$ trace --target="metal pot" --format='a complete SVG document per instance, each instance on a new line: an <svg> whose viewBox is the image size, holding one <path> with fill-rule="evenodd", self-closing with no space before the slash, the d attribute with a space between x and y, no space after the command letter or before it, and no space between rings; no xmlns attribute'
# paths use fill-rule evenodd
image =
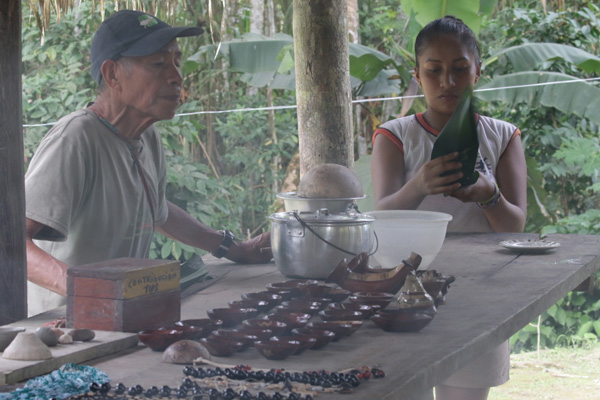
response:
<svg viewBox="0 0 600 400"><path fill-rule="evenodd" d="M277 197L283 200L285 211L288 212L296 211L301 212L315 212L321 209L328 209L330 213L346 213L353 210L357 210L356 201L366 198L367 196L343 198L309 198L299 197L296 192L285 192L277 194Z"/></svg>
<svg viewBox="0 0 600 400"><path fill-rule="evenodd" d="M374 217L364 214L353 212L342 214L330 214L326 208L313 213L283 212L270 215L271 225L271 245L275 262L282 274L289 277L295 277L315 279L325 279L338 264L345 258L352 258L360 252L371 252L376 247L373 226Z"/></svg>

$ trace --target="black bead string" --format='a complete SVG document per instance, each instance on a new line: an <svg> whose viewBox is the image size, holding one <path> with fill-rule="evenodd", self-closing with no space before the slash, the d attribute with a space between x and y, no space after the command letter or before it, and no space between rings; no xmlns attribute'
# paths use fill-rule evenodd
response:
<svg viewBox="0 0 600 400"><path fill-rule="evenodd" d="M137 400L157 398L164 399L225 400L313 400L313 396L309 394L303 395L293 391L293 383L305 384L314 387L319 387L331 392L348 393L359 386L363 380L367 380L371 378L382 378L386 375L382 369L365 367L344 372L315 371L291 372L282 369L260 370L253 371L249 366L238 365L232 368L207 368L187 366L183 369L184 377L180 386L173 388L165 385L160 388L153 386L146 389L139 385L132 386L128 388L120 382L114 388L108 383L99 384L95 382L90 385L88 393L73 398L70 400ZM235 381L261 382L277 384L283 383L283 392L276 390L272 395L261 391L254 395L245 388L237 392L231 387L222 390L201 386L196 380L221 377Z"/></svg>

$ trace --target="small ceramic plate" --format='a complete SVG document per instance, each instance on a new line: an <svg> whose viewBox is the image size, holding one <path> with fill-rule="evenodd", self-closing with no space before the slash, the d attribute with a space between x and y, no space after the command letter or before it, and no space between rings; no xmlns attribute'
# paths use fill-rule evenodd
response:
<svg viewBox="0 0 600 400"><path fill-rule="evenodd" d="M556 248L560 246L560 243L541 239L539 240L508 240L500 242L500 245L508 249L521 253L542 253Z"/></svg>

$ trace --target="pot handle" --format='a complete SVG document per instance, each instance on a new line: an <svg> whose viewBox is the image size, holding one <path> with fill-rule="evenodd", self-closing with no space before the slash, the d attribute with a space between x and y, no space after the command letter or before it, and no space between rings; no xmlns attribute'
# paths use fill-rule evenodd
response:
<svg viewBox="0 0 600 400"><path fill-rule="evenodd" d="M302 220L296 211L293 211L293 215L303 228L307 229L311 232L318 238L327 244L331 246L340 251L353 256L357 256L359 254L345 250L334 244L328 241L321 236ZM373 232L375 239L375 251L368 253L368 256L372 256L377 252L378 248L378 239L377 235L375 231ZM291 230L288 224L288 235L293 236ZM304 237L304 229L303 229L300 237ZM288 222L292 220L288 220Z"/></svg>

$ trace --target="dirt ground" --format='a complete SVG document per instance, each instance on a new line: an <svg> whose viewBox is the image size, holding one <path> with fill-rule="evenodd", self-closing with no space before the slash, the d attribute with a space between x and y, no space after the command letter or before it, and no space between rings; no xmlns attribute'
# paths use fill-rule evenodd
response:
<svg viewBox="0 0 600 400"><path fill-rule="evenodd" d="M510 381L504 385L491 390L488 400L600 400L600 344L590 348L566 348L542 350L538 358L537 352L515 354L511 355L511 362Z"/></svg>

